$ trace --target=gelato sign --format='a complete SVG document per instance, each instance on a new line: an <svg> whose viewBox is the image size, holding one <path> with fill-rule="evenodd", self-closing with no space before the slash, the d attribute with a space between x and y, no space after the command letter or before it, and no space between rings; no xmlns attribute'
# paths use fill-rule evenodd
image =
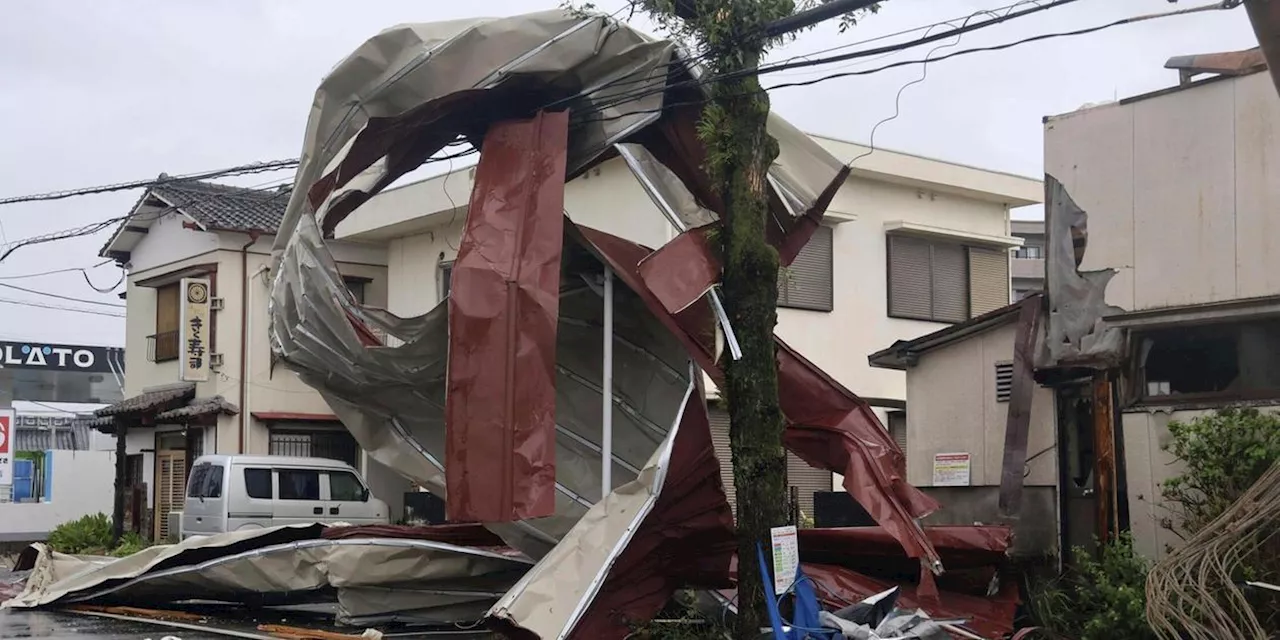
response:
<svg viewBox="0 0 1280 640"><path fill-rule="evenodd" d="M104 347L15 342L0 342L0 368L52 370L61 371L101 372L106 373L112 371L111 361L122 364L123 359L120 349Z"/></svg>

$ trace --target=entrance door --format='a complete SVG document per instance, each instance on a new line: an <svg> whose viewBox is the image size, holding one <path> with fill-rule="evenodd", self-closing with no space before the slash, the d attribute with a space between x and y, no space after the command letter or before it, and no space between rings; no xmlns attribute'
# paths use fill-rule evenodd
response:
<svg viewBox="0 0 1280 640"><path fill-rule="evenodd" d="M167 542L171 534L178 535L177 531L170 531L169 520L169 513L183 509L187 476L187 465L185 445L186 437L180 431L156 434L155 471L155 489L153 517L154 539L158 542Z"/></svg>

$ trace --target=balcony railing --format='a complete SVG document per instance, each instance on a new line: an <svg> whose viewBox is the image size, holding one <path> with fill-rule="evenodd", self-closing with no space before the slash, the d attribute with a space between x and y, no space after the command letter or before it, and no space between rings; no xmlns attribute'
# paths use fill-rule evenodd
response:
<svg viewBox="0 0 1280 640"><path fill-rule="evenodd" d="M179 359L179 330L154 334L147 337L147 350L148 360L159 363Z"/></svg>

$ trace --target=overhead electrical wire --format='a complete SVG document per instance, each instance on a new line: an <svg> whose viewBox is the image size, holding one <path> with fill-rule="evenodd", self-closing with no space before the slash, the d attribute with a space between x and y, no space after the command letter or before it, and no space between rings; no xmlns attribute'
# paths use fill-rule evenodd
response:
<svg viewBox="0 0 1280 640"><path fill-rule="evenodd" d="M75 189L49 192L15 197L0 198L0 205L55 200L85 195L107 193L188 181L209 179L275 171L297 167L298 159L262 161L229 168L172 176Z"/></svg>
<svg viewBox="0 0 1280 640"><path fill-rule="evenodd" d="M65 268L42 272L18 275L4 276L0 276L0 280L16 280L40 277L57 274L75 272L79 272L83 273L89 270L95 269L114 262L108 259L100 262L88 267L77 267Z"/></svg>
<svg viewBox="0 0 1280 640"><path fill-rule="evenodd" d="M119 318L124 318L126 314L120 313L115 313L90 309L86 309L41 303L29 301L4 298L0 298L0 304L6 304L36 308L55 310Z"/></svg>
<svg viewBox="0 0 1280 640"><path fill-rule="evenodd" d="M124 309L125 305L79 298L41 291L6 283L0 283L0 287L16 290L35 295L37 295L85 304L89 304Z"/></svg>

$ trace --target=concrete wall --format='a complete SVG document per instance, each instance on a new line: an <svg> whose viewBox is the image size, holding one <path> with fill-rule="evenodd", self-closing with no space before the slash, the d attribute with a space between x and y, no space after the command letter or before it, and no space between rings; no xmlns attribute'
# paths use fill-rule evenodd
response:
<svg viewBox="0 0 1280 640"><path fill-rule="evenodd" d="M0 542L26 542L44 540L53 529L63 523L96 513L110 513L113 504L114 452L102 451L52 451L52 466L45 471L52 475L52 493L44 503L0 504Z"/></svg>
<svg viewBox="0 0 1280 640"><path fill-rule="evenodd" d="M1021 517L1014 526L1014 543L1012 555L1022 557L1042 557L1056 552L1059 544L1058 512L1059 508L1056 488L1051 486L1027 486L1024 491ZM926 525L951 525L1000 524L999 511L999 489L995 486L969 487L922 487L922 491L942 504L943 508L923 519Z"/></svg>
<svg viewBox="0 0 1280 640"><path fill-rule="evenodd" d="M1000 486L1008 403L996 401L995 363L1012 361L1016 324L1010 323L923 354L916 365L907 371L907 481L919 487L932 486L933 455L937 453L968 452L972 455L971 486ZM1054 397L1051 390L1038 386L1034 389L1028 451L1029 457L1056 445ZM1050 450L1029 463L1030 472L1024 481L1028 485L1053 487L1057 485L1057 456Z"/></svg>
<svg viewBox="0 0 1280 640"><path fill-rule="evenodd" d="M1280 175L1269 168L1280 164L1280 102L1266 72L1214 81L1165 94L1092 108L1048 119L1045 126L1046 172L1061 181L1076 203L1088 213L1088 243L1080 270L1114 269L1118 272L1106 288L1106 302L1130 311L1280 294Z"/></svg>
<svg viewBox="0 0 1280 640"><path fill-rule="evenodd" d="M1185 470L1185 465L1163 449L1172 442L1168 424L1173 421L1187 422L1214 411L1206 409L1194 410L1179 410L1167 407L1148 407L1141 411L1133 411L1122 414L1122 424L1131 530L1134 536L1136 549L1148 558L1159 559L1166 555L1167 549L1181 547L1181 539L1161 525L1161 520L1173 515L1161 498L1160 488L1163 482ZM1280 412L1280 405L1262 409L1266 411Z"/></svg>

